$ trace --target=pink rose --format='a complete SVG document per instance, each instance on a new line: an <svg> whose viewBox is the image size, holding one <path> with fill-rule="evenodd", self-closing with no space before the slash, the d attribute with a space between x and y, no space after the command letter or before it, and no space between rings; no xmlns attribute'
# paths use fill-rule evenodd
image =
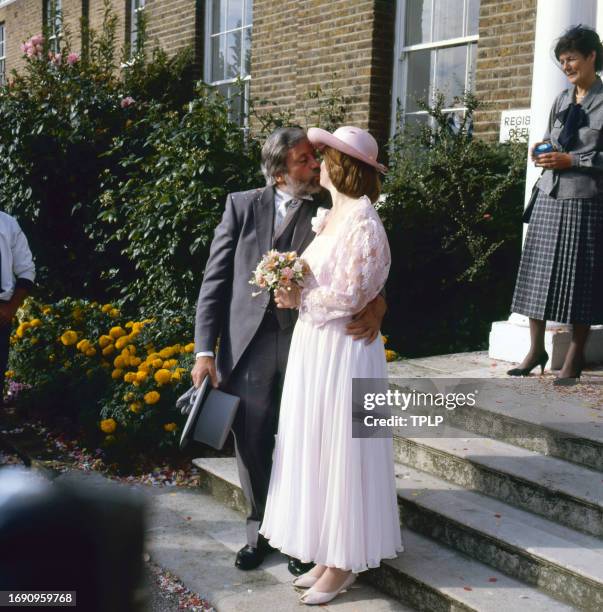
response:
<svg viewBox="0 0 603 612"><path fill-rule="evenodd" d="M121 108L124 109L134 105L135 101L131 96L127 96L122 99L120 105L121 103Z"/></svg>
<svg viewBox="0 0 603 612"><path fill-rule="evenodd" d="M294 272L290 267L286 267L282 269L281 274L282 278L284 279L291 280L294 276Z"/></svg>
<svg viewBox="0 0 603 612"><path fill-rule="evenodd" d="M50 54L52 63L56 66L61 66L62 56L60 53L55 53L57 54Z"/></svg>
<svg viewBox="0 0 603 612"><path fill-rule="evenodd" d="M39 46L43 45L44 41L44 39L43 35L39 34L34 36L30 39L30 43L34 46Z"/></svg>
<svg viewBox="0 0 603 612"><path fill-rule="evenodd" d="M79 55L75 53L71 52L72 53L69 53L67 57L67 61L68 65L72 66L73 65L79 61Z"/></svg>

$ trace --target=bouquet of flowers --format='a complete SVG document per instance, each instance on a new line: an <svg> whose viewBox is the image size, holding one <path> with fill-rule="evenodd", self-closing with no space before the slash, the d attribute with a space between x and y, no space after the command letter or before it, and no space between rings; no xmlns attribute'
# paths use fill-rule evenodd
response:
<svg viewBox="0 0 603 612"><path fill-rule="evenodd" d="M262 258L255 270L249 283L258 287L259 291L252 293L254 297L258 295L263 291L274 291L280 288L291 290L293 284L303 288L304 278L308 271L307 263L299 257L295 251L287 252L282 253L276 250L269 250Z"/></svg>

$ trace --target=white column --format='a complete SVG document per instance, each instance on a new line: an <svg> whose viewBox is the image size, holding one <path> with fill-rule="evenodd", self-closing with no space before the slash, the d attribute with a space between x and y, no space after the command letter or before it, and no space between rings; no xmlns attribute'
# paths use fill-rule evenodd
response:
<svg viewBox="0 0 603 612"><path fill-rule="evenodd" d="M531 99L531 112L529 146L540 140L545 132L552 103L560 91L571 85L555 60L554 49L556 41L569 27L580 24L596 27L599 21L603 26L603 5L597 12L597 0L581 0L573 2L566 0L538 0L537 7ZM490 338L489 354L491 358L512 361L521 361L528 350L529 344L528 318L513 313L507 321L493 323ZM561 367L569 341L569 332L567 326L549 322L545 342L551 360L549 366L555 368ZM528 201L534 184L542 170L536 167L527 156L526 165L526 185L524 205ZM603 359L603 345L593 354L593 340L598 335L593 333L587 347L587 360ZM597 330L601 335L603 340L603 330Z"/></svg>

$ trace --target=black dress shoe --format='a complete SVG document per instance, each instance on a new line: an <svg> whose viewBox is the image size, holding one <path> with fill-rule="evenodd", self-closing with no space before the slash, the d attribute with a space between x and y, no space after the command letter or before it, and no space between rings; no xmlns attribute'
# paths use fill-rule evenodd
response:
<svg viewBox="0 0 603 612"><path fill-rule="evenodd" d="M544 350L539 357L531 364L525 368L513 368L507 371L507 374L511 376L528 376L533 368L539 365L541 370L541 375L543 374L545 366L549 359L548 353Z"/></svg>
<svg viewBox="0 0 603 612"><path fill-rule="evenodd" d="M290 573L296 576L299 576L311 570L315 565L313 562L303 563L298 559L291 557L290 556L288 564L288 569Z"/></svg>
<svg viewBox="0 0 603 612"><path fill-rule="evenodd" d="M256 547L248 545L245 546L238 551L235 561L235 567L236 567L242 570L249 570L257 568L263 561L266 555L274 550L275 550L264 537L260 535Z"/></svg>

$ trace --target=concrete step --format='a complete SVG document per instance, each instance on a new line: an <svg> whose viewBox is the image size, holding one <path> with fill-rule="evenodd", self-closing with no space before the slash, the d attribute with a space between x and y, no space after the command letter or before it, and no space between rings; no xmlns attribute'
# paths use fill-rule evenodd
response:
<svg viewBox="0 0 603 612"><path fill-rule="evenodd" d="M514 378L472 379L480 387L476 406L458 406L453 410L446 413L446 422L454 427L499 440L547 455L553 456L603 471L603 394L595 393L576 395L573 389L555 388L549 380L538 377ZM441 378L449 376L438 372L418 371L413 367L412 375L420 374L426 378ZM396 379L392 377L390 387L396 388ZM473 385L464 379L469 388L473 390ZM398 368L397 375L404 372Z"/></svg>
<svg viewBox="0 0 603 612"><path fill-rule="evenodd" d="M398 435L394 436L394 448L397 461L452 482L469 490L474 490L543 516L567 526L599 537L603 537L603 474L591 469L492 439L472 437L467 432L449 427L441 430L439 438L405 438Z"/></svg>
<svg viewBox="0 0 603 612"><path fill-rule="evenodd" d="M244 521L239 513L227 508L208 493L200 490L193 491L179 488L147 488L151 500L146 548L154 562L179 577L188 589L205 597L217 612L258 612L264 610L279 612L300 612L299 591L292 584L293 576L287 571L287 557L277 552L269 555L260 568L250 571L241 571L234 567L235 554L245 543L246 538ZM347 591L336 598L332 605L342 612L412 612L413 609L386 595L369 584L357 582Z"/></svg>
<svg viewBox="0 0 603 612"><path fill-rule="evenodd" d="M531 513L508 505L479 493L471 491L410 467L396 464L397 485L402 524L406 527L444 543L523 582L536 586L557 598L582 610L603 610L603 540L576 531Z"/></svg>
<svg viewBox="0 0 603 612"><path fill-rule="evenodd" d="M380 568L367 572L362 577L364 582L369 582L391 596L417 609L432 612L466 611L485 612L497 612L504 610L555 612L576 609L554 599L548 595L439 543L404 528L403 535L406 550L395 560L384 560ZM239 484L235 460L230 458L214 459L203 458L194 460L195 465L202 471L202 486L231 508L245 512L246 506ZM370 610L369 602L364 602L362 610Z"/></svg>

